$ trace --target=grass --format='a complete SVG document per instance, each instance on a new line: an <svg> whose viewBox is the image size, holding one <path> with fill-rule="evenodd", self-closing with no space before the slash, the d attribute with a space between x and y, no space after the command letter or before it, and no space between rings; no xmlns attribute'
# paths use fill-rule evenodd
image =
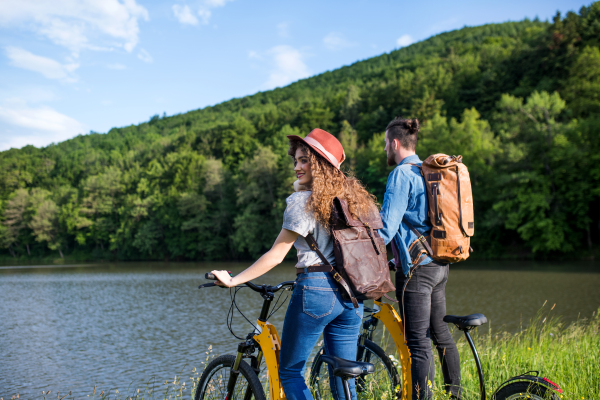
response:
<svg viewBox="0 0 600 400"><path fill-rule="evenodd" d="M504 332L493 332L490 327L485 332L485 326L471 333L481 360L489 397L498 386L508 378L532 370L540 371L540 375L560 385L563 390L562 399L577 400L588 400L600 398L600 319L597 310L589 320L583 319L566 326L556 317L550 315L553 308L543 307L528 327L515 334ZM465 399L479 399L479 384L476 366L470 349L464 335L457 342L461 360L461 370ZM443 398L443 384L441 374L438 367L434 388L437 398Z"/></svg>
<svg viewBox="0 0 600 400"><path fill-rule="evenodd" d="M493 332L490 327L482 326L471 333L480 356L485 376L488 398L497 387L508 378L528 371L537 370L543 376L560 385L564 392L560 397L565 400L591 400L600 398L600 317L596 311L590 319L582 319L568 325L561 323L560 319L551 315L552 308L544 307L527 327L517 333ZM175 400L192 398L203 368L213 356L210 346L206 354L206 359L201 362L198 369L194 368L187 374L181 374L170 380L160 382L150 381L141 386L121 391L114 389L103 391L96 388L86 397L91 400ZM479 400L479 385L476 367L469 347L463 335L457 342L460 355L464 395L465 400ZM443 384L439 363L436 363L436 380L431 384L435 399L446 399L447 395L443 391ZM37 398L49 400L72 399L71 393L55 393L48 391ZM392 399L391 394L379 389L362 399ZM9 399L18 399L16 395Z"/></svg>

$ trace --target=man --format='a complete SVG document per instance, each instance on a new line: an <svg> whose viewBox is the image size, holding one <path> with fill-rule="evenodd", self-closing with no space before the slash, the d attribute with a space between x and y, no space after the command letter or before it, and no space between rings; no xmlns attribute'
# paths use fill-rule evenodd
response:
<svg viewBox="0 0 600 400"><path fill-rule="evenodd" d="M397 297L401 316L404 324L407 343L411 353L412 365L413 399L430 399L432 395L430 385L434 382L435 370L431 341L435 344L439 354L446 390L455 398L461 398L460 373L460 361L458 352L447 325L442 321L446 313L445 288L448 277L449 265L436 262L428 255L423 255L416 260L411 259L408 249L418 236L406 224L412 225L417 231L426 236L431 232L431 226L428 216L428 203L425 182L421 175L419 166L423 163L415 153L419 123L417 119L408 119L396 118L388 124L385 134L385 147L388 165L397 167L389 174L381 214L384 228L378 231L387 243L391 243L397 269L396 278Z"/></svg>

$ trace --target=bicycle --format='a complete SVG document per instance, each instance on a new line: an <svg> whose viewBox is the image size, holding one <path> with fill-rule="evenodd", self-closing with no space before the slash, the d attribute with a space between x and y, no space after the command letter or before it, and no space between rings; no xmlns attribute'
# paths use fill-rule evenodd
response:
<svg viewBox="0 0 600 400"><path fill-rule="evenodd" d="M510 378L503 382L493 393L491 397L492 400L560 400L556 393L563 393L562 389L555 383L544 377L539 377L539 371L528 371L524 373ZM483 324L487 323L487 319L483 314L478 313L470 315L462 316L446 315L443 319L444 322L453 323L459 330L464 332L467 341L473 354L478 372L480 395L481 400L486 400L486 392L482 366L476 349L473 341L469 333L469 331ZM532 376L530 373L536 373Z"/></svg>
<svg viewBox="0 0 600 400"><path fill-rule="evenodd" d="M279 357L281 348L279 335L275 327L266 320L279 308L269 314L275 292L282 290L293 290L296 281L286 281L275 286L265 285L256 285L250 282L244 284L262 296L264 300L260 315L256 323L255 330L247 335L246 339L238 345L237 355L221 355L208 364L200 377L194 398L198 400L204 399L247 400L267 400L259 376L261 363L264 357L268 373L270 400L286 400L279 377ZM348 380L360 376L365 376L374 372L374 367L371 363L350 361L331 356L323 356L321 360L331 366L334 375L342 379L346 399L351 400L350 391ZM235 294L240 287L236 287L232 300L231 313L235 304ZM199 285L199 288L214 287L215 283ZM211 273L207 273L204 278L214 280L215 276ZM250 359L249 365L244 359Z"/></svg>
<svg viewBox="0 0 600 400"><path fill-rule="evenodd" d="M412 399L412 384L410 372L410 352L404 341L402 321L391 305L376 301L375 305L380 307L379 310L364 309L371 313L371 317L363 325L363 332L359 338L357 360L369 359L368 355L372 354L379 358L375 368L377 372L378 366L383 365L390 377L397 373L391 360L382 349L371 340L373 332L377 325L377 320L381 320L391 333L402 361L402 387L394 392L397 398L406 399ZM491 396L491 400L559 400L558 394L564 393L559 385L544 377L539 377L539 371L529 371L510 378L501 383ZM459 330L463 331L475 359L479 379L480 399L486 400L486 392L482 366L475 346L469 331L488 322L483 314L477 313L465 316L446 315L443 320L448 323L453 323ZM322 370L322 363L319 359L324 356L322 348L317 355L311 371L311 385L317 386L315 392L320 399L324 399L325 388L320 386L320 382L326 381L326 370ZM361 388L358 381L365 378L360 375L357 379L357 393ZM362 354L360 348L365 349Z"/></svg>
<svg viewBox="0 0 600 400"><path fill-rule="evenodd" d="M391 390L398 399L407 400L412 398L411 377L411 366L410 351L407 346L404 337L404 330L401 318L391 304L383 303L381 299L374 302L374 309L364 307L366 321L363 324L363 330L358 339L357 361L373 363L375 367L372 377L362 376L357 377L356 385L357 395L360 399L361 395L369 396L368 391L372 391L372 386L375 385L383 390ZM321 400L328 398L329 394L328 373L323 364L324 349L322 348L317 353L312 365L309 382L317 398ZM390 333L392 337L400 359L401 374L399 374L392 360L381 347L373 341L373 335L380 321L381 321Z"/></svg>
<svg viewBox="0 0 600 400"><path fill-rule="evenodd" d="M263 387L258 376L263 358L266 363L271 400L280 400L285 398L279 379L278 367L280 347L280 339L276 328L267 321L270 316L269 312L275 293L281 290L292 290L296 281L286 281L275 286L265 285L256 285L250 282L245 283L245 286L260 294L264 300L263 305L255 326L255 330L247 335L245 340L238 344L237 355L223 355L216 358L207 365L200 378L195 395L195 400L206 399L227 399L262 400L266 399ZM199 288L214 287L215 283L199 285ZM212 280L216 279L213 274L207 273L204 278ZM235 304L235 297L238 287L232 297L232 308ZM244 359L250 359L249 365Z"/></svg>

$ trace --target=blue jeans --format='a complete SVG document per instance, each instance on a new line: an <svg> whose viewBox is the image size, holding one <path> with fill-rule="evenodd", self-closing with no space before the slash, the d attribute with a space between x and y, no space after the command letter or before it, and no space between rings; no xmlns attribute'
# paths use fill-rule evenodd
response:
<svg viewBox="0 0 600 400"><path fill-rule="evenodd" d="M321 334L323 334L325 350L327 354L351 360L356 360L357 342L362 320L363 306L361 301L358 309L354 308L351 302L342 299L339 287L330 274L321 272L298 274L297 282L285 318L282 335L279 371L280 380L286 396L289 400L304 399L314 399L305 382L304 374L307 361ZM341 400L345 398L341 378L336 377L330 381L333 398ZM356 400L356 394L354 380L349 380L352 398ZM329 375L334 377L330 368Z"/></svg>

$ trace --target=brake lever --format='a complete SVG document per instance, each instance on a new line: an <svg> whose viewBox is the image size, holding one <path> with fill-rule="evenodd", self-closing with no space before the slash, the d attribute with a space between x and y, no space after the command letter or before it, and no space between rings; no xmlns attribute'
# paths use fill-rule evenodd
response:
<svg viewBox="0 0 600 400"><path fill-rule="evenodd" d="M208 287L217 286L216 283L212 282L214 283L209 283L203 284L198 286L198 289L200 289Z"/></svg>

